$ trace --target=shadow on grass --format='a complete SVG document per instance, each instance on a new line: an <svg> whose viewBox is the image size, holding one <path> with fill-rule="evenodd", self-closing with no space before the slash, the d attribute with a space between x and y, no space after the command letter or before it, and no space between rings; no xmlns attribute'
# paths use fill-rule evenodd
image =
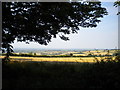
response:
<svg viewBox="0 0 120 90"><path fill-rule="evenodd" d="M33 89L46 88L87 88L111 88L109 87L116 88L120 88L120 62L111 61L107 62L106 62L102 61L104 62L90 63L67 63L49 62L9 62L3 65L3 89L9 88L14 88L17 90L27 88Z"/></svg>

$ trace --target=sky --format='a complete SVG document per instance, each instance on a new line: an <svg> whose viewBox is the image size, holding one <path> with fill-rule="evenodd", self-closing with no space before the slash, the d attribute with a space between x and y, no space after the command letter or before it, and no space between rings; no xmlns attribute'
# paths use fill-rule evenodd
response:
<svg viewBox="0 0 120 90"><path fill-rule="evenodd" d="M14 44L12 44L14 48L15 49L20 48L18 49L22 48L26 49L25 48L45 49L113 49L118 47L118 16L116 15L118 11L118 8L113 7L113 2L102 2L102 6L106 8L108 12L108 15L101 19L101 21L96 28L84 28L80 27L80 29L77 34L70 34L69 37L70 40L68 41L61 40L59 37L55 38L53 38L49 44L47 46L38 44L38 43L31 42L30 44L26 44L25 42L17 42L16 40Z"/></svg>

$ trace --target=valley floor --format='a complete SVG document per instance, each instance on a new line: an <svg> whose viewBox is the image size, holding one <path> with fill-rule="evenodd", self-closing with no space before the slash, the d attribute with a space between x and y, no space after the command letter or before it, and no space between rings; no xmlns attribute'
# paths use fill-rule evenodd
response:
<svg viewBox="0 0 120 90"><path fill-rule="evenodd" d="M14 56L10 56L12 62L13 61L20 61L20 62L25 61L29 61L42 62L46 61L45 62L47 61L48 62L87 62L92 63L98 61L100 61L104 59L104 60L108 58L109 57L28 57ZM110 58L114 60L115 58L116 57L112 57ZM4 58L4 56L1 56L0 58Z"/></svg>

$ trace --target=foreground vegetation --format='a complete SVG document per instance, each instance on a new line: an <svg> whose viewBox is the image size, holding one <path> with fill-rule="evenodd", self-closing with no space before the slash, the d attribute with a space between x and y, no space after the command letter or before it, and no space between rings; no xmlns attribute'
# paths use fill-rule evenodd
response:
<svg viewBox="0 0 120 90"><path fill-rule="evenodd" d="M118 61L100 61L102 62L92 63L75 63L51 62L9 62L5 64L3 64L3 89L10 88L8 89L14 88L18 90L21 89L28 88L32 89L47 88L87 88L85 87L92 88L111 88L109 87L116 88L120 88L120 62Z"/></svg>
<svg viewBox="0 0 120 90"><path fill-rule="evenodd" d="M37 89L39 90L39 88L87 88L120 88L120 52L116 52L117 55L115 59L109 58L112 56L108 56L107 60L101 58L101 60L100 61L95 58L97 57L93 57L96 59L96 63L89 63L71 62L32 62L34 61L24 62L13 61L5 62L3 64L3 89L8 89L6 88L13 89L15 88L16 90L28 88L29 89Z"/></svg>

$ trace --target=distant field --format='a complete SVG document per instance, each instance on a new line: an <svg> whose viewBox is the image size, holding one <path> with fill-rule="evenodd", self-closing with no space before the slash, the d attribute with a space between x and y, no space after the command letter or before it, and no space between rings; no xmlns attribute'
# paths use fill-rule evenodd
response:
<svg viewBox="0 0 120 90"><path fill-rule="evenodd" d="M106 58L104 57L22 57L14 56L10 56L12 62L13 61L32 61L43 62L47 61L48 62L95 62L96 60L101 61L99 60ZM3 56L0 57L1 58L3 58ZM115 58L114 56L113 59Z"/></svg>
<svg viewBox="0 0 120 90"><path fill-rule="evenodd" d="M66 52L62 51L50 51L52 52L48 51L48 52L46 51L42 53L47 53L47 54L46 56L42 55L44 56L38 56L35 54L34 56L32 53L28 54L30 53L24 54L27 56L19 56L21 54L16 54L15 52L15 55L19 55L17 56L10 56L12 62L13 61L31 61L46 62L44 61L51 62L96 62L96 60L101 61L103 58L105 61L105 58L109 58L108 57L103 55L110 55L112 56L108 56L111 57L113 59L116 57L114 56L113 55L115 51L116 50L108 50L110 51L106 50L93 50L91 51L84 51L80 52L64 51ZM52 55L58 52L59 53L63 53L60 55ZM5 56L0 56L0 58L2 58ZM72 54L71 56L69 55ZM66 56L67 54L67 58ZM95 55L97 56L94 56Z"/></svg>

